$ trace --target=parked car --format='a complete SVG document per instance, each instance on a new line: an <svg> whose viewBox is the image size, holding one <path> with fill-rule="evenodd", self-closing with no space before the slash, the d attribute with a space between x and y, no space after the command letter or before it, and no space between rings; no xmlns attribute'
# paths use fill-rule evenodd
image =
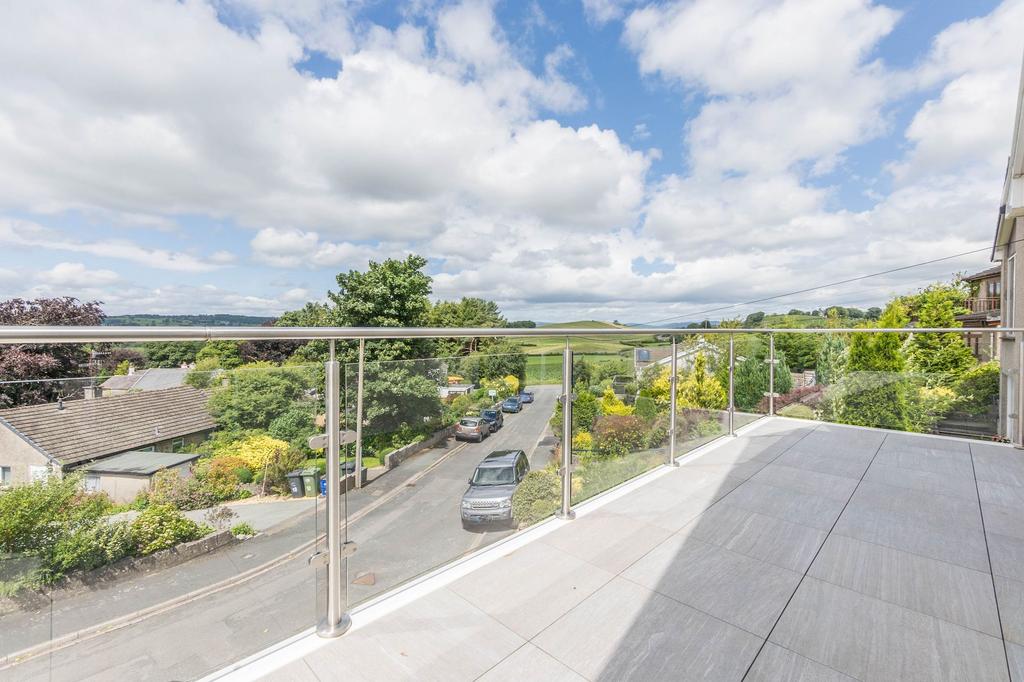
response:
<svg viewBox="0 0 1024 682"><path fill-rule="evenodd" d="M490 423L479 417L463 417L455 427L455 440L468 440L481 442L490 435L492 430Z"/></svg>
<svg viewBox="0 0 1024 682"><path fill-rule="evenodd" d="M486 421L490 424L490 430L492 434L503 426L503 415L501 411L496 409L486 409L481 411L480 418Z"/></svg>
<svg viewBox="0 0 1024 682"><path fill-rule="evenodd" d="M531 392L524 391L519 393L518 397L523 404L530 403L534 402L534 394Z"/></svg>
<svg viewBox="0 0 1024 682"><path fill-rule="evenodd" d="M517 487L530 469L528 458L522 450L501 450L490 453L476 468L461 501L461 517L463 527L467 529L475 525L494 523L508 524L512 522L512 497Z"/></svg>
<svg viewBox="0 0 1024 682"><path fill-rule="evenodd" d="M513 396L505 399L501 404L501 411L509 413L519 413L522 409L522 403L517 396Z"/></svg>

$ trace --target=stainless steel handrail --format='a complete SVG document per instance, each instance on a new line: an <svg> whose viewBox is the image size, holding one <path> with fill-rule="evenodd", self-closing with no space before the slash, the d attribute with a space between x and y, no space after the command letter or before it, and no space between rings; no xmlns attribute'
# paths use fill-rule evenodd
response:
<svg viewBox="0 0 1024 682"><path fill-rule="evenodd" d="M792 333L799 334L864 333L974 333L978 332L1004 334L1024 332L1022 327L952 328L753 328L723 328L697 329L632 327L626 328L469 328L391 327L171 327L45 326L0 326L0 344L123 342L236 340L331 340L479 337L558 337L707 335Z"/></svg>

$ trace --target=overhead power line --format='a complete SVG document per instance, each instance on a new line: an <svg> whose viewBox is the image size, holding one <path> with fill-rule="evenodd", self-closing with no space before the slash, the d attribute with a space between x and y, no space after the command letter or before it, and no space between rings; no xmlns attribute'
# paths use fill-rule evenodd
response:
<svg viewBox="0 0 1024 682"><path fill-rule="evenodd" d="M757 304L851 283L950 260L991 250L992 247L984 247L908 265L898 267L878 272L862 275L793 291L743 302L698 311L694 311L655 320L639 323L643 326L681 319L700 317L710 313L718 312L744 306Z"/></svg>

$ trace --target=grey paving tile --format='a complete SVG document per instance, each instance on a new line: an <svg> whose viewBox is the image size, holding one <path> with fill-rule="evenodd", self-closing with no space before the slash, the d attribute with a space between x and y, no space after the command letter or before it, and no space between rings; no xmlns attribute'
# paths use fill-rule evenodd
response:
<svg viewBox="0 0 1024 682"><path fill-rule="evenodd" d="M981 501L1012 508L1024 513L1024 487L989 481L977 480L977 486Z"/></svg>
<svg viewBox="0 0 1024 682"><path fill-rule="evenodd" d="M757 635L766 637L800 580L801 575L693 538L679 534L660 545L625 571L622 576Z"/></svg>
<svg viewBox="0 0 1024 682"><path fill-rule="evenodd" d="M993 579L998 599L999 611L1002 624L1004 639L1024 646L1024 582L1019 581L996 575Z"/></svg>
<svg viewBox="0 0 1024 682"><path fill-rule="evenodd" d="M759 461L725 462L709 460L702 457L691 462L683 462L679 469L686 471L691 471L711 474L726 475L743 480L748 479L763 468L765 464Z"/></svg>
<svg viewBox="0 0 1024 682"><path fill-rule="evenodd" d="M319 678L313 673L304 661L300 659L284 666L270 673L259 678L263 682L319 682Z"/></svg>
<svg viewBox="0 0 1024 682"><path fill-rule="evenodd" d="M857 480L861 478L871 461L870 457L851 456L847 457L817 450L809 451L793 449L783 454L774 462L778 464L839 476L843 476Z"/></svg>
<svg viewBox="0 0 1024 682"><path fill-rule="evenodd" d="M585 679L534 645L527 643L478 679L481 682L521 682L525 680L542 680L546 682L585 682Z"/></svg>
<svg viewBox="0 0 1024 682"><path fill-rule="evenodd" d="M317 677L324 681L337 679L366 681L391 680L472 680L484 673L525 643L523 639L449 590L442 589L425 596L366 626L355 630L306 657L306 661Z"/></svg>
<svg viewBox="0 0 1024 682"><path fill-rule="evenodd" d="M1022 457L1021 451L1017 448L1009 444L995 443L990 443L974 440L969 441L970 451L975 455L1005 455L1018 458Z"/></svg>
<svg viewBox="0 0 1024 682"><path fill-rule="evenodd" d="M689 470L682 467L652 481L649 485L670 491L678 495L680 501L708 500L713 501L742 483L745 479L726 474Z"/></svg>
<svg viewBox="0 0 1024 682"><path fill-rule="evenodd" d="M855 679L772 643L767 642L743 682L856 682Z"/></svg>
<svg viewBox="0 0 1024 682"><path fill-rule="evenodd" d="M987 533L989 551L991 558L991 565L993 574L1024 582L1024 540L1017 538L996 533Z"/></svg>
<svg viewBox="0 0 1024 682"><path fill-rule="evenodd" d="M776 463L772 463L766 466L751 479L755 481L804 493L818 495L846 503L857 486L857 481L847 477L817 472Z"/></svg>
<svg viewBox="0 0 1024 682"><path fill-rule="evenodd" d="M763 640L728 624L622 578L616 578L535 638L534 644L586 678L592 680L740 680Z"/></svg>
<svg viewBox="0 0 1024 682"><path fill-rule="evenodd" d="M730 490L731 486L722 491L713 484L686 494L664 487L647 485L631 494L609 503L600 509L601 515L614 514L659 527L674 533L690 522L711 505L722 495Z"/></svg>
<svg viewBox="0 0 1024 682"><path fill-rule="evenodd" d="M545 543L532 543L501 559L479 569L453 583L449 588L523 638L531 638L611 579L612 574Z"/></svg>
<svg viewBox="0 0 1024 682"><path fill-rule="evenodd" d="M1020 487L1024 487L1024 457L1018 454L1000 452L987 454L983 453L974 455L974 465L976 476L979 481L986 481Z"/></svg>
<svg viewBox="0 0 1024 682"><path fill-rule="evenodd" d="M837 522L832 534L845 536L894 548L985 572L989 571L989 564L984 533L980 530L959 525L946 525L925 523L915 523L915 519L906 517L897 512L864 506L856 508L848 507Z"/></svg>
<svg viewBox="0 0 1024 682"><path fill-rule="evenodd" d="M957 453L940 450L927 450L911 448L897 450L884 448L875 456L875 461L881 464L934 473L952 477L958 477L973 480L974 472L969 454Z"/></svg>
<svg viewBox="0 0 1024 682"><path fill-rule="evenodd" d="M541 541L551 545L607 571L617 574L671 535L670 531L623 516L614 514L603 514L599 511L582 517L544 537Z"/></svg>
<svg viewBox="0 0 1024 682"><path fill-rule="evenodd" d="M963 453L969 453L973 442L962 439L934 438L917 434L894 432L889 432L886 436L884 444L887 447L901 446L906 447Z"/></svg>
<svg viewBox="0 0 1024 682"><path fill-rule="evenodd" d="M753 511L792 522L823 530L830 529L844 507L844 502L816 495L802 493L757 482L751 479L723 498L720 503Z"/></svg>
<svg viewBox="0 0 1024 682"><path fill-rule="evenodd" d="M995 636L1000 637L999 619L992 587L991 577L988 573L837 535L831 535L807 574L836 585Z"/></svg>
<svg viewBox="0 0 1024 682"><path fill-rule="evenodd" d="M921 492L954 496L977 502L978 497L977 489L973 478L958 476L951 477L944 474L895 466L875 461L868 469L864 477L865 482L878 482Z"/></svg>
<svg viewBox="0 0 1024 682"><path fill-rule="evenodd" d="M724 505L715 505L682 529L682 533L777 566L801 573L805 571L827 535L825 531L793 523L736 507Z"/></svg>
<svg viewBox="0 0 1024 682"><path fill-rule="evenodd" d="M917 525L942 529L951 526L955 526L979 530L983 528L981 515L977 501L904 488L874 481L863 481L851 499L846 511L872 510L891 513Z"/></svg>
<svg viewBox="0 0 1024 682"><path fill-rule="evenodd" d="M1011 678L1015 682L1024 682L1024 646L1006 642L1006 652Z"/></svg>
<svg viewBox="0 0 1024 682"><path fill-rule="evenodd" d="M772 634L771 641L829 667L862 680L1007 680L1007 672L1002 640L839 587L807 576Z"/></svg>
<svg viewBox="0 0 1024 682"><path fill-rule="evenodd" d="M982 503L982 509L984 517L985 529L986 533L995 533L1020 539L1024 539L1024 512L1015 508L989 503Z"/></svg>

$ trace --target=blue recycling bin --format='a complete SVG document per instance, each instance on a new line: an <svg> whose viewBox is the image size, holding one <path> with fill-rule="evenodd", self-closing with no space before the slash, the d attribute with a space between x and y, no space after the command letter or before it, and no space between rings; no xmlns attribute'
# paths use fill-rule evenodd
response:
<svg viewBox="0 0 1024 682"><path fill-rule="evenodd" d="M326 476L321 476L319 481L320 495L325 497L327 494L327 480Z"/></svg>

